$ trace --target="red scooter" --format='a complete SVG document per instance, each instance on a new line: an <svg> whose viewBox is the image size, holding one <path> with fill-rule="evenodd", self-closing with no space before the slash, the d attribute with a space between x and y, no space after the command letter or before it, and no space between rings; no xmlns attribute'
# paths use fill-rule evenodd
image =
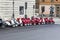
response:
<svg viewBox="0 0 60 40"><path fill-rule="evenodd" d="M43 18L36 18L36 24L43 24Z"/></svg>
<svg viewBox="0 0 60 40"><path fill-rule="evenodd" d="M49 18L49 24L54 24L56 22L52 19L54 18Z"/></svg>
<svg viewBox="0 0 60 40"><path fill-rule="evenodd" d="M44 18L40 18L39 22L40 24L44 24L43 19Z"/></svg>
<svg viewBox="0 0 60 40"><path fill-rule="evenodd" d="M30 18L26 18L26 21L28 26L31 25L31 21Z"/></svg>
<svg viewBox="0 0 60 40"><path fill-rule="evenodd" d="M34 18L33 17L32 22L33 25L41 24L45 23L43 21L43 18Z"/></svg>
<svg viewBox="0 0 60 40"><path fill-rule="evenodd" d="M49 24L49 19L48 18L44 18L45 24Z"/></svg>
<svg viewBox="0 0 60 40"><path fill-rule="evenodd" d="M32 18L31 23L32 25L36 25L37 24L36 19L37 18Z"/></svg>
<svg viewBox="0 0 60 40"><path fill-rule="evenodd" d="M24 26L26 25L30 25L31 23L31 22L30 18L21 18L22 22Z"/></svg>
<svg viewBox="0 0 60 40"><path fill-rule="evenodd" d="M40 19L38 18L34 18L37 20L35 20L37 25L39 24Z"/></svg>
<svg viewBox="0 0 60 40"><path fill-rule="evenodd" d="M23 26L27 25L26 19L25 18L21 18L23 25Z"/></svg>
<svg viewBox="0 0 60 40"><path fill-rule="evenodd" d="M18 24L18 26L23 26L23 24L21 18L17 18Z"/></svg>

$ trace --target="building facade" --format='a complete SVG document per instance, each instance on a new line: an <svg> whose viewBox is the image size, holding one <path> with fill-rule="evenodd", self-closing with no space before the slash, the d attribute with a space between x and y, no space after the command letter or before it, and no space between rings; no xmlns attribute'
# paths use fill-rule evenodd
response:
<svg viewBox="0 0 60 40"><path fill-rule="evenodd" d="M4 18L8 18L11 19L12 16L13 14L14 13L15 16L13 17L17 18L19 17L22 18L22 17L25 17L25 15L27 15L27 17L31 18L32 16L36 16L36 17L42 15L42 14L46 16L49 16L50 14L53 13L54 17L60 17L60 0L0 0L0 15L4 19ZM14 9L13 9L13 1L14 1ZM53 9L51 9L51 5L53 7ZM52 12L50 12L52 10ZM13 10L15 10L13 11Z"/></svg>
<svg viewBox="0 0 60 40"><path fill-rule="evenodd" d="M33 16L34 13L32 12L34 12L33 5L35 5L35 0L14 0L14 12L15 18L20 17L21 17L21 18L25 16L26 13L27 17L29 17ZM9 18L10 20L13 14L13 0L0 0L0 16L4 19L5 18ZM27 8L24 7L27 6Z"/></svg>
<svg viewBox="0 0 60 40"><path fill-rule="evenodd" d="M60 0L37 0L37 5L39 6L38 10L39 8L39 13L40 15L43 14L47 16L49 16L51 12L50 13L51 9L50 9L52 5L53 9L54 7L53 12L54 17L60 17Z"/></svg>

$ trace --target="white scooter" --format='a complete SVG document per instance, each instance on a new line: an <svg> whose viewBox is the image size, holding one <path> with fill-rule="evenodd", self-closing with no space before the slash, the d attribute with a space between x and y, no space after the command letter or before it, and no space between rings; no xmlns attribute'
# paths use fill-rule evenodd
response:
<svg viewBox="0 0 60 40"><path fill-rule="evenodd" d="M9 26L7 27L12 26L10 22L6 17L3 24L4 25L6 26L4 27Z"/></svg>
<svg viewBox="0 0 60 40"><path fill-rule="evenodd" d="M17 27L19 23L15 20L17 19L12 18L14 19L11 19L11 23L12 27Z"/></svg>
<svg viewBox="0 0 60 40"><path fill-rule="evenodd" d="M5 23L5 26L12 26L11 23L7 20L3 23Z"/></svg>

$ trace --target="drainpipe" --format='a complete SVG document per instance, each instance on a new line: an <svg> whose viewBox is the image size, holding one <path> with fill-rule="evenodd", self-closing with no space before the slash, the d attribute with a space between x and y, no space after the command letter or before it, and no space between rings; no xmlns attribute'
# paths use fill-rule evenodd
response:
<svg viewBox="0 0 60 40"><path fill-rule="evenodd" d="M13 11L12 18L15 18L14 11L14 0L13 1Z"/></svg>
<svg viewBox="0 0 60 40"><path fill-rule="evenodd" d="M39 7L40 9L40 0L38 0L38 12L40 18L40 12L39 11L40 11Z"/></svg>
<svg viewBox="0 0 60 40"><path fill-rule="evenodd" d="M27 2L25 2L25 18L27 18L27 13L26 15L27 9Z"/></svg>
<svg viewBox="0 0 60 40"><path fill-rule="evenodd" d="M35 5L33 5L33 18L34 16L35 12L34 8L35 10Z"/></svg>

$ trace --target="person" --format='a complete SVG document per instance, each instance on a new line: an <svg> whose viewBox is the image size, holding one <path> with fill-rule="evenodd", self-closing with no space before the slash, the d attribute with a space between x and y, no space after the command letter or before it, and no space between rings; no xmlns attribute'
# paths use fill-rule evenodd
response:
<svg viewBox="0 0 60 40"><path fill-rule="evenodd" d="M54 7L52 5L50 8L50 15L52 18L54 11Z"/></svg>

